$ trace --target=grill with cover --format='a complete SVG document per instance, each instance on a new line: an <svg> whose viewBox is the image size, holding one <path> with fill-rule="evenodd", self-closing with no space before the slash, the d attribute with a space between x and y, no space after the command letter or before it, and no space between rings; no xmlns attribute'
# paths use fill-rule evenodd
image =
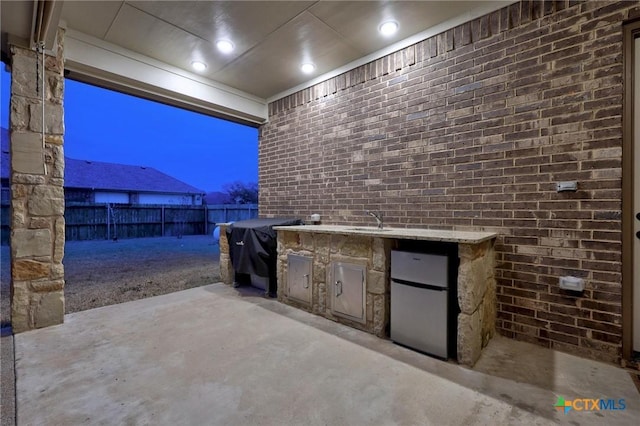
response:
<svg viewBox="0 0 640 426"><path fill-rule="evenodd" d="M278 226L302 225L301 219L281 218L270 218L268 219L254 219L235 222L228 227L226 233L228 238L230 259L236 274L236 281L238 281L238 274L245 274L269 279L264 292L274 298L277 292L276 266L277 262L277 234L273 227Z"/></svg>

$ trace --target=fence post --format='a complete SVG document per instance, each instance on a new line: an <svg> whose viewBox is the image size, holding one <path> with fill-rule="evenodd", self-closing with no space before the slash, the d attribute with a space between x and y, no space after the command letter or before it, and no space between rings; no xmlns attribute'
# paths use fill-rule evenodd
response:
<svg viewBox="0 0 640 426"><path fill-rule="evenodd" d="M204 234L207 235L208 235L208 209L206 205L204 205Z"/></svg>
<svg viewBox="0 0 640 426"><path fill-rule="evenodd" d="M165 235L165 209L164 204L161 208L161 236L164 237Z"/></svg>
<svg viewBox="0 0 640 426"><path fill-rule="evenodd" d="M107 240L110 240L110 217L109 204L106 204L107 222Z"/></svg>

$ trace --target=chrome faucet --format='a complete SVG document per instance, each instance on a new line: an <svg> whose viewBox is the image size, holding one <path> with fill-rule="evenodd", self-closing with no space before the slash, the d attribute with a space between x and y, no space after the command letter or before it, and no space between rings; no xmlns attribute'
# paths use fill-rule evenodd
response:
<svg viewBox="0 0 640 426"><path fill-rule="evenodd" d="M378 229L383 229L383 213L379 211L372 211L366 210L365 213L372 216L376 220Z"/></svg>

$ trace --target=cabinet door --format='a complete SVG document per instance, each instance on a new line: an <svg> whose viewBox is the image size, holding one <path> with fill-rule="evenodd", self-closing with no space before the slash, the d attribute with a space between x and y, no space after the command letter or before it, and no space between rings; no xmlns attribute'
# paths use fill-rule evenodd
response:
<svg viewBox="0 0 640 426"><path fill-rule="evenodd" d="M338 262L332 262L332 309L333 313L347 318L361 322L365 322L365 271L363 266L353 264Z"/></svg>
<svg viewBox="0 0 640 426"><path fill-rule="evenodd" d="M312 258L303 256L290 254L288 257L288 274L287 278L288 290L288 296L293 299L306 303L311 303L311 287L312 279L311 274L312 262Z"/></svg>

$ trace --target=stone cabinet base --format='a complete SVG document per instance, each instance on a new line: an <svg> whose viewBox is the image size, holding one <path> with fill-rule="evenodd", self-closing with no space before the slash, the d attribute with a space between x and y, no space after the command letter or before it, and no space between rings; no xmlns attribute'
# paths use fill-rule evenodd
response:
<svg viewBox="0 0 640 426"><path fill-rule="evenodd" d="M406 229L377 231L373 229L369 232L364 228L352 228L340 226L295 226L291 227L278 227L278 261L277 265L278 299L282 302L385 338L389 336L390 305L390 253L401 241L416 240L429 241L432 248L440 243L456 243L459 263L457 274L457 303L458 313L456 326L457 360L462 365L473 366L495 332L496 308L495 255L494 249L495 234L447 231L412 230ZM340 292L343 282L338 286L332 274L336 263L362 266L365 272L363 277L364 293L363 301L363 318L356 319L337 313L333 306L336 292ZM289 274L287 268L289 255L307 258L312 262L311 277L304 277L306 285L311 285L309 301L304 302L289 295ZM359 289L351 289L351 294L356 295Z"/></svg>
<svg viewBox="0 0 640 426"><path fill-rule="evenodd" d="M387 239L365 236L352 236L336 234L325 234L278 230L278 261L277 265L278 299L282 302L371 333L384 338L388 334L389 314L389 257L391 242ZM362 318L340 314L339 308L332 306L332 298L335 298L335 282L332 278L332 266L333 264L361 266L365 272L364 281L364 294L362 298ZM287 266L289 261L289 255L302 256L312 260L311 276L307 278L311 286L311 296L308 303L303 302L298 298L290 297Z"/></svg>

